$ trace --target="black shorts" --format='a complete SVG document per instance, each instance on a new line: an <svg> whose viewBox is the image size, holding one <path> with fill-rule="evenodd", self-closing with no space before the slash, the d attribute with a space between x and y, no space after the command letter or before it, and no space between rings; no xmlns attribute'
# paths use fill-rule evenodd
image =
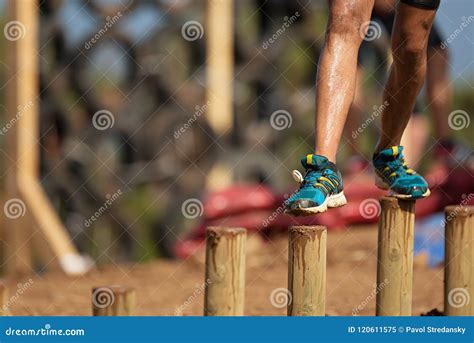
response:
<svg viewBox="0 0 474 343"><path fill-rule="evenodd" d="M358 64L363 66L371 63L371 62L377 65L383 65L386 61L386 54L387 50L381 49L377 47L371 42L363 41L358 53ZM433 23L428 40L428 50L435 49L443 49L443 39L436 23ZM372 15L371 21L378 23L384 30L387 34L391 35L394 19L394 14L385 17L379 16L374 12ZM386 68L378 68L377 70L382 73L385 73Z"/></svg>
<svg viewBox="0 0 474 343"><path fill-rule="evenodd" d="M390 15L386 16L381 16L374 12L371 17L371 21L381 24L386 32L391 35L395 16L395 13L391 13ZM433 23L430 33L428 41L428 48L440 48L443 41L439 30L436 24L437 23Z"/></svg>
<svg viewBox="0 0 474 343"><path fill-rule="evenodd" d="M440 1L441 0L400 0L401 2L418 8L430 10L435 10L439 7Z"/></svg>
<svg viewBox="0 0 474 343"><path fill-rule="evenodd" d="M379 47L375 47L373 43L364 41L361 46L358 56L358 64L363 66L374 62L376 66L383 66L386 62L386 51L380 51ZM391 36L395 16L395 12L387 16L379 15L373 11L371 21L379 24L383 28L385 32ZM443 39L435 22L431 29L428 41L428 49L442 49ZM377 68L375 78L381 80L386 77L386 66ZM403 2L411 5L416 2L423 2L424 4L431 3L436 9L440 1L416 1L400 0ZM421 107L419 101L417 101L414 110L414 114L421 113ZM429 7L422 7L427 9Z"/></svg>

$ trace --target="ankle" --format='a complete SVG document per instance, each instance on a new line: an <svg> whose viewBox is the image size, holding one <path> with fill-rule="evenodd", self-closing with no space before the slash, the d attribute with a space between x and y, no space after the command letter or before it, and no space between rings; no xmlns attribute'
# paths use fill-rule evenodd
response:
<svg viewBox="0 0 474 343"><path fill-rule="evenodd" d="M377 154L384 150L388 149L393 147L400 146L400 141L398 144L392 141L393 142L389 142L381 143L377 144L377 145L374 150L374 154Z"/></svg>
<svg viewBox="0 0 474 343"><path fill-rule="evenodd" d="M327 158L328 161L334 164L335 164L336 158L335 154L333 154L323 151L321 151L317 149L314 152L315 155L319 155L324 157Z"/></svg>

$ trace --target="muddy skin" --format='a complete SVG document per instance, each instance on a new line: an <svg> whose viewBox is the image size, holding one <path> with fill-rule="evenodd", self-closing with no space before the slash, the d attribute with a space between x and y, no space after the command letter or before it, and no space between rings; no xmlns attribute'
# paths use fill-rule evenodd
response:
<svg viewBox="0 0 474 343"><path fill-rule="evenodd" d="M326 40L319 63L316 85L315 153L326 157L333 163L336 159L336 154L349 109L354 98L357 66L357 54L365 33L363 29L364 23L369 21L375 0L329 0L330 13L326 34ZM426 71L426 50L429 33L436 11L419 9L402 3L398 5L392 40L392 48L394 61L384 93L384 100L389 103L382 113L382 127L376 152L388 147L400 144L401 137L411 115L416 99L424 80Z"/></svg>

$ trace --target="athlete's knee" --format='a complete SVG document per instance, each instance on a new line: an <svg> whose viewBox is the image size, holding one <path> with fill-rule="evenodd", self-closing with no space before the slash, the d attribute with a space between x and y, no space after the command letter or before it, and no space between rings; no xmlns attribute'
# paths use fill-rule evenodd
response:
<svg viewBox="0 0 474 343"><path fill-rule="evenodd" d="M425 64L426 60L426 47L418 42L412 42L406 41L398 47L398 50L394 52L395 58L400 60L405 63L413 66L417 66L421 64Z"/></svg>
<svg viewBox="0 0 474 343"><path fill-rule="evenodd" d="M419 8L429 10L435 10L439 7L440 3L440 0L401 0L402 3Z"/></svg>
<svg viewBox="0 0 474 343"><path fill-rule="evenodd" d="M398 61L406 65L417 66L426 64L427 43L427 39L429 32L429 26L425 27L421 24L417 31L415 28L409 29L402 28L394 35L392 43L392 49L394 56L394 61Z"/></svg>
<svg viewBox="0 0 474 343"><path fill-rule="evenodd" d="M428 41L433 21L433 15L427 11L427 15L422 17L416 21L396 20L394 27L392 41L392 50L396 58L399 56L408 62L415 63L426 62L426 57Z"/></svg>
<svg viewBox="0 0 474 343"><path fill-rule="evenodd" d="M371 10L366 3L359 1L335 1L331 6L327 34L328 38L341 38L347 41L357 42L361 42L365 35L365 31L364 26L366 26L370 19Z"/></svg>

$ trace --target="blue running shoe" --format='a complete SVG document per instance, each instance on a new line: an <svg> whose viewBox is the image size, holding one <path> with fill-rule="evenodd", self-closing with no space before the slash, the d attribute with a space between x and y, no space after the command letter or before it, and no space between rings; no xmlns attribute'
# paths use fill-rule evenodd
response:
<svg viewBox="0 0 474 343"><path fill-rule="evenodd" d="M345 205L347 202L343 192L343 183L341 175L335 164L329 161L326 157L313 154L309 154L300 161L306 172L304 178L299 171L293 170L293 176L297 181L301 183L300 187L286 202L286 206L285 213L297 216L304 215L310 215L326 211L328 207L339 207Z"/></svg>
<svg viewBox="0 0 474 343"><path fill-rule="evenodd" d="M393 146L393 147L383 150L373 155L373 162L376 174L376 186L385 190L390 190L390 195L402 199L415 199L424 198L430 195L430 191L427 183L424 178L408 167L404 160L402 152L404 147L400 146Z"/></svg>

